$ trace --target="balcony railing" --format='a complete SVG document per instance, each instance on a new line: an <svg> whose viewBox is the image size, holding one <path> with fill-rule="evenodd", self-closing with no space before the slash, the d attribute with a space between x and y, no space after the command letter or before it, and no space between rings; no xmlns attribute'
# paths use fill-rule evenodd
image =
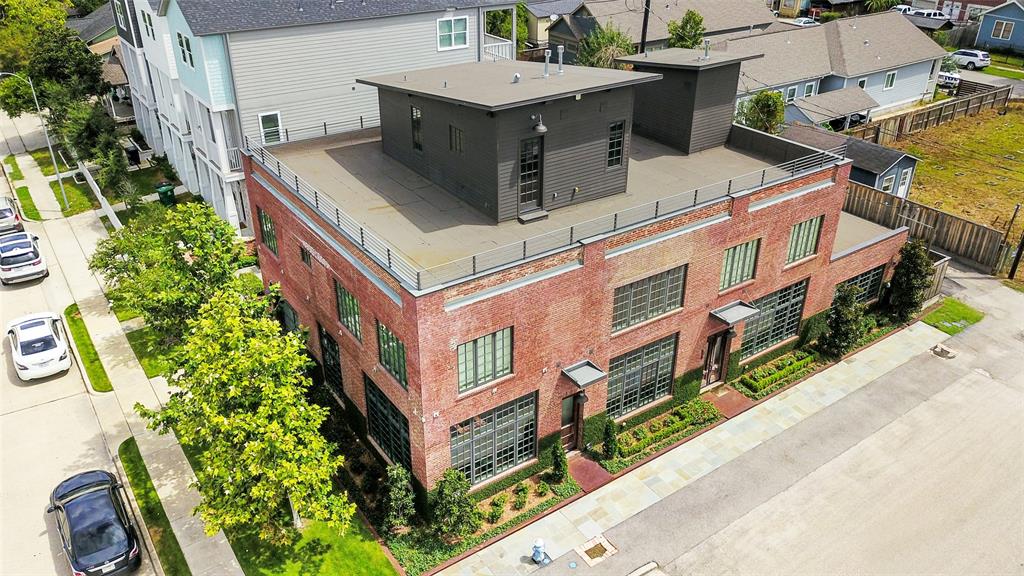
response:
<svg viewBox="0 0 1024 576"><path fill-rule="evenodd" d="M340 209L334 201L292 171L261 144L259 138L245 137L247 154L266 170L276 175L284 184L361 249L411 290L430 290L486 272L570 247L583 240L666 217L675 213L738 193L794 179L823 169L844 160L845 146L816 153L717 183L669 196L657 201L637 206L581 223L429 268L421 268L407 261L399 251Z"/></svg>
<svg viewBox="0 0 1024 576"><path fill-rule="evenodd" d="M237 147L228 147L227 152L228 164L230 171L242 171L241 150Z"/></svg>
<svg viewBox="0 0 1024 576"><path fill-rule="evenodd" d="M515 47L512 41L493 35L484 33L484 50L485 60L516 60Z"/></svg>

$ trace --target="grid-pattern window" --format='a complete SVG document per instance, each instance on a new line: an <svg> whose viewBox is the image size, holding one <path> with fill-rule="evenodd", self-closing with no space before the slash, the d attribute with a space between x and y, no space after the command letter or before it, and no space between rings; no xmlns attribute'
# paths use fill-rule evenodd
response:
<svg viewBox="0 0 1024 576"><path fill-rule="evenodd" d="M308 267L311 267L311 253L303 246L299 246L300 257L301 261Z"/></svg>
<svg viewBox="0 0 1024 576"><path fill-rule="evenodd" d="M791 235L789 241L786 263L788 264L803 259L816 253L818 247L821 225L823 220L823 216L819 216L796 224L791 228Z"/></svg>
<svg viewBox="0 0 1024 576"><path fill-rule="evenodd" d="M379 354L379 361L403 387L407 387L406 354L404 343L383 324L377 321L377 334Z"/></svg>
<svg viewBox="0 0 1024 576"><path fill-rule="evenodd" d="M464 134L461 129L453 125L449 125L449 145L450 151L460 154L464 153Z"/></svg>
<svg viewBox="0 0 1024 576"><path fill-rule="evenodd" d="M743 341L741 347L741 358L749 357L797 334L803 310L808 281L804 280L752 301L752 305L760 311L747 320L743 333Z"/></svg>
<svg viewBox="0 0 1024 576"><path fill-rule="evenodd" d="M140 11L144 25L146 33L150 38L155 39L155 34L151 15L149 13Z"/></svg>
<svg viewBox="0 0 1024 576"><path fill-rule="evenodd" d="M331 335L318 323L318 327L324 378L326 383L331 389L340 394L343 394L343 379L340 361L340 351L337 343Z"/></svg>
<svg viewBox="0 0 1024 576"><path fill-rule="evenodd" d="M687 267L684 265L617 288L614 294L612 330L617 331L655 317L682 306Z"/></svg>
<svg viewBox="0 0 1024 576"><path fill-rule="evenodd" d="M194 64L191 47L191 43L189 38L178 32L177 37L180 55L183 63L187 64L190 67L194 68Z"/></svg>
<svg viewBox="0 0 1024 576"><path fill-rule="evenodd" d="M613 417L617 417L641 407L669 394L671 390L676 343L676 335L667 337L612 359L609 366L607 412Z"/></svg>
<svg viewBox="0 0 1024 576"><path fill-rule="evenodd" d="M609 168L622 165L624 144L624 121L619 121L610 124L609 131L607 157L607 165Z"/></svg>
<svg viewBox="0 0 1024 576"><path fill-rule="evenodd" d="M759 248L760 239L755 239L728 249L725 251L722 269L720 277L720 291L754 278Z"/></svg>
<svg viewBox="0 0 1024 576"><path fill-rule="evenodd" d="M464 47L468 46L468 17L463 16L454 18L445 18L437 20L437 28L438 36L437 45L439 50L444 50Z"/></svg>
<svg viewBox="0 0 1024 576"><path fill-rule="evenodd" d="M360 308L358 301L349 291L335 279L334 284L336 297L337 313L339 321L361 342Z"/></svg>
<svg viewBox="0 0 1024 576"><path fill-rule="evenodd" d="M278 254L278 248L275 228L272 218L261 209L257 208L260 232L260 236L262 243L276 255Z"/></svg>
<svg viewBox="0 0 1024 576"><path fill-rule="evenodd" d="M412 141L414 150L421 151L423 150L422 137L422 113L421 109L415 106L411 106L411 123Z"/></svg>
<svg viewBox="0 0 1024 576"><path fill-rule="evenodd" d="M511 373L512 361L512 328L509 327L457 346L458 380L458 392L466 391Z"/></svg>
<svg viewBox="0 0 1024 576"><path fill-rule="evenodd" d="M121 29L127 29L124 10L122 5L119 1L114 3L114 9L116 18L118 25Z"/></svg>
<svg viewBox="0 0 1024 576"><path fill-rule="evenodd" d="M282 298L278 303L277 309L278 313L278 319L282 326L284 332L298 332L300 329L300 323L297 313L293 307L288 301Z"/></svg>
<svg viewBox="0 0 1024 576"><path fill-rule="evenodd" d="M842 282L840 284L858 286L861 290L856 299L862 303L867 303L877 298L880 291L884 274L885 265L882 265L860 274Z"/></svg>
<svg viewBox="0 0 1024 576"><path fill-rule="evenodd" d="M541 169L542 141L540 137L535 137L522 140L520 144L519 169L519 192L521 205L533 207L538 206L540 201L541 179Z"/></svg>
<svg viewBox="0 0 1024 576"><path fill-rule="evenodd" d="M535 457L536 453L536 393L531 393L462 422L450 429L451 467L463 472L472 484L476 484Z"/></svg>
<svg viewBox="0 0 1024 576"><path fill-rule="evenodd" d="M367 375L363 373L366 403L367 432L369 436L393 463L399 464L411 470L411 463L408 419L387 397Z"/></svg>

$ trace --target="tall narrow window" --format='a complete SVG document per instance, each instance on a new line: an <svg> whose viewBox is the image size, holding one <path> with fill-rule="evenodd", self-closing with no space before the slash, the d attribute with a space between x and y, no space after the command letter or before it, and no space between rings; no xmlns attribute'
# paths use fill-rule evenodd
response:
<svg viewBox="0 0 1024 576"><path fill-rule="evenodd" d="M389 328L377 321L377 331L379 355L379 362L403 387L407 389L406 353L404 344Z"/></svg>
<svg viewBox="0 0 1024 576"><path fill-rule="evenodd" d="M177 32L177 38L182 62L192 68L194 68L194 63L193 59L190 39L179 32Z"/></svg>
<svg viewBox="0 0 1024 576"><path fill-rule="evenodd" d="M673 374L676 340L676 334L669 336L610 360L608 375L608 388L607 411L610 416L617 417L649 404L670 393Z"/></svg>
<svg viewBox="0 0 1024 576"><path fill-rule="evenodd" d="M755 275L760 239L755 239L726 250L724 256L720 279L720 291L754 278Z"/></svg>
<svg viewBox="0 0 1024 576"><path fill-rule="evenodd" d="M449 143L450 151L460 154L464 153L463 142L463 131L453 125L449 125Z"/></svg>
<svg viewBox="0 0 1024 576"><path fill-rule="evenodd" d="M263 143L268 144L278 143L282 141L280 114L278 112L259 114L259 121Z"/></svg>
<svg viewBox="0 0 1024 576"><path fill-rule="evenodd" d="M317 324L321 349L321 357L323 365L324 378L328 386L337 393L343 394L343 375L340 362L340 351L337 343L331 335L319 323Z"/></svg>
<svg viewBox="0 0 1024 576"><path fill-rule="evenodd" d="M682 306L687 266L682 266L649 277L615 289L613 307L612 330L617 331L655 317Z"/></svg>
<svg viewBox="0 0 1024 576"><path fill-rule="evenodd" d="M361 340L360 309L358 301L349 291L335 279L334 284L336 296L337 313L339 321L355 336L357 340Z"/></svg>
<svg viewBox="0 0 1024 576"><path fill-rule="evenodd" d="M459 48L464 48L468 46L468 17L463 16L454 18L442 18L437 21L437 44L438 50L447 50Z"/></svg>
<svg viewBox="0 0 1024 576"><path fill-rule="evenodd" d="M422 138L422 113L419 107L413 106L411 108L411 129L413 149L417 151L423 151Z"/></svg>
<svg viewBox="0 0 1024 576"><path fill-rule="evenodd" d="M124 11L121 1L115 1L114 6L115 14L118 25L121 29L127 29Z"/></svg>
<svg viewBox="0 0 1024 576"><path fill-rule="evenodd" d="M812 96L814 92L814 82L805 84L803 96L806 98Z"/></svg>
<svg viewBox="0 0 1024 576"><path fill-rule="evenodd" d="M818 245L823 215L798 223L791 228L791 234L788 246L787 258L786 263L788 264L803 259L816 253Z"/></svg>
<svg viewBox="0 0 1024 576"><path fill-rule="evenodd" d="M276 255L278 254L278 247L275 228L272 218L261 209L257 208L260 232L260 237L263 244L272 252Z"/></svg>
<svg viewBox="0 0 1024 576"><path fill-rule="evenodd" d="M804 280L752 301L752 305L759 310L757 314L747 319L743 330L741 350L741 358L746 358L767 349L776 344L797 335L802 314L808 281Z"/></svg>
<svg viewBox="0 0 1024 576"><path fill-rule="evenodd" d="M364 389L367 409L366 413L367 434L391 461L407 468L411 467L409 426L407 417L389 399L368 376L364 373Z"/></svg>
<svg viewBox="0 0 1024 576"><path fill-rule="evenodd" d="M542 137L533 137L521 141L520 145L519 168L519 182L520 212L526 212L540 207L541 203L542 171Z"/></svg>
<svg viewBox="0 0 1024 576"><path fill-rule="evenodd" d="M458 380L458 392L466 391L511 373L512 361L512 328L510 327L457 346Z"/></svg>
<svg viewBox="0 0 1024 576"><path fill-rule="evenodd" d="M609 130L607 157L607 167L619 166L622 164L624 143L624 121L618 121L610 125Z"/></svg>
<svg viewBox="0 0 1024 576"><path fill-rule="evenodd" d="M884 81L883 90L888 90L893 88L895 83L897 73L894 69L894 71L887 72Z"/></svg>

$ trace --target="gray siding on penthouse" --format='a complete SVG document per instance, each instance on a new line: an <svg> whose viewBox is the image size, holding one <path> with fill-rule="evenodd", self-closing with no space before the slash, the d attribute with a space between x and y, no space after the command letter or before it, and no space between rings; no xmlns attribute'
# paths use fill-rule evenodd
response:
<svg viewBox="0 0 1024 576"><path fill-rule="evenodd" d="M131 45L137 47L141 47L141 40L136 33L139 31L139 25L137 21L137 14L132 0L111 0L111 9L114 16L114 25L119 37ZM120 25L117 18L116 5L120 5L123 11L126 20L125 25L133 29L126 28Z"/></svg>
<svg viewBox="0 0 1024 576"><path fill-rule="evenodd" d="M258 132L258 113L280 112L283 131L287 130L292 140L322 134L325 121L332 132L359 128L360 117L375 124L378 117L377 89L354 82L356 78L414 69L478 61L478 10L457 10L453 16L468 16L468 48L442 51L437 50L437 19L445 16L445 12L426 13L374 19L236 33L228 34L228 46L236 90L235 97L244 134L255 136Z"/></svg>

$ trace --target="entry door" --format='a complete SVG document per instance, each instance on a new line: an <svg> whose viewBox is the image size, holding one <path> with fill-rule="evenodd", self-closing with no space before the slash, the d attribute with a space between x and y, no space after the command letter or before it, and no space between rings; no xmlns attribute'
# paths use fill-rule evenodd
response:
<svg viewBox="0 0 1024 576"><path fill-rule="evenodd" d="M577 413L578 407L574 395L563 398L561 405L561 440L564 447L567 451L576 448L577 428Z"/></svg>
<svg viewBox="0 0 1024 576"><path fill-rule="evenodd" d="M338 392L343 392L339 348L337 343L333 338L323 327L318 324L319 336L323 366L325 383L332 389Z"/></svg>
<svg viewBox="0 0 1024 576"><path fill-rule="evenodd" d="M542 174L543 140L541 136L521 140L520 146L518 190L519 194L520 214L541 208L542 186Z"/></svg>
<svg viewBox="0 0 1024 576"><path fill-rule="evenodd" d="M702 387L706 387L721 381L724 379L725 352L726 347L727 331L723 331L710 337L708 341L708 345L706 353L704 375Z"/></svg>
<svg viewBox="0 0 1024 576"><path fill-rule="evenodd" d="M907 196L913 168L907 168L902 171L899 182L897 196L901 198L906 198Z"/></svg>

